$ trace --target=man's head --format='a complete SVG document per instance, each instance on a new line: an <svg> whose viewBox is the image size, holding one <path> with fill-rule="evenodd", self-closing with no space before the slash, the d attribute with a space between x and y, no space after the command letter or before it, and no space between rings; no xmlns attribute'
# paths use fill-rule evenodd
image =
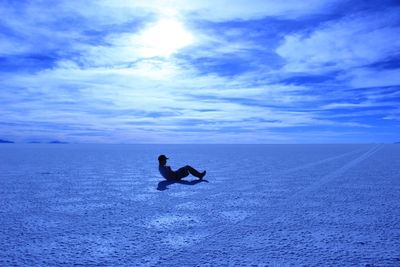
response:
<svg viewBox="0 0 400 267"><path fill-rule="evenodd" d="M160 155L158 158L159 164L161 165L165 165L168 158L164 155Z"/></svg>

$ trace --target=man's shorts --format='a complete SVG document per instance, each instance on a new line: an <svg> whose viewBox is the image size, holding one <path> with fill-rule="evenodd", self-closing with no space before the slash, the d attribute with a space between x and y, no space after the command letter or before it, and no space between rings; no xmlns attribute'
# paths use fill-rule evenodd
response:
<svg viewBox="0 0 400 267"><path fill-rule="evenodd" d="M180 168L174 172L174 180L179 180L183 178L188 176L189 174L189 170L188 172L187 168L183 167L181 168Z"/></svg>

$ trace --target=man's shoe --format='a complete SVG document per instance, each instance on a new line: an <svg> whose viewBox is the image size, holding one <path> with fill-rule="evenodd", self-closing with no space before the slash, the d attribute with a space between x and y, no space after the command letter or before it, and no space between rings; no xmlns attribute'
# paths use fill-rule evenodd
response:
<svg viewBox="0 0 400 267"><path fill-rule="evenodd" d="M206 174L206 171L203 171L201 174L200 178L199 176L200 179L201 181Z"/></svg>

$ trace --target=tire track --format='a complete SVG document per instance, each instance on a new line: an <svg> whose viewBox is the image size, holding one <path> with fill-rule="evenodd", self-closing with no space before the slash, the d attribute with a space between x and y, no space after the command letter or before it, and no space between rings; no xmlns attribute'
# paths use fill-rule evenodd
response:
<svg viewBox="0 0 400 267"><path fill-rule="evenodd" d="M292 199L305 194L325 184L338 177L344 173L351 168L355 166L361 162L365 160L371 156L383 147L385 145L376 145L368 150L368 151L356 158L352 160L338 169L322 177L322 178L303 189L296 192L291 196L283 201L284 202L288 202L292 201Z"/></svg>
<svg viewBox="0 0 400 267"><path fill-rule="evenodd" d="M295 167L279 172L276 173L276 175L282 175L307 168L312 167L325 163L329 162L348 156L355 154L356 154L365 150L367 150L367 152L371 150L371 148L366 149L364 148L360 148L362 149L358 149L338 155L326 158L326 159L319 160L315 162L308 163L300 166Z"/></svg>
<svg viewBox="0 0 400 267"><path fill-rule="evenodd" d="M314 190L340 176L348 170L359 164L361 162L367 159L383 147L385 145L376 145L354 159L350 161L338 169L324 176L320 179L303 189L296 192L272 207L267 215L262 217L262 220L270 222L275 220L285 215L284 211L289 210L294 201L297 201L303 197L308 193ZM183 248L179 251L163 257L159 258L149 265L152 266L169 264L172 259L181 259L182 256L193 251L199 251L210 250L210 246L208 244L216 240L216 242L227 239L223 237L231 229L239 226L252 227L258 226L248 222L254 221L254 220L257 215L252 215L243 220L233 224L231 224L229 228L221 227L222 229L215 231L206 236L202 241L188 247ZM358 153L365 150L365 148L363 148L343 154L315 162L307 164L277 173L277 175L286 174L295 171L314 166Z"/></svg>
<svg viewBox="0 0 400 267"><path fill-rule="evenodd" d="M360 148L362 149L358 149L348 152L338 155L330 157L324 159L309 163L299 166L287 169L287 170L282 171L274 173L275 176L285 175L293 172L301 170L320 165L326 163L345 157L362 152L362 151L367 150L367 152L371 150L371 148ZM265 185L254 185L253 189L254 188L262 189L263 188L267 186Z"/></svg>

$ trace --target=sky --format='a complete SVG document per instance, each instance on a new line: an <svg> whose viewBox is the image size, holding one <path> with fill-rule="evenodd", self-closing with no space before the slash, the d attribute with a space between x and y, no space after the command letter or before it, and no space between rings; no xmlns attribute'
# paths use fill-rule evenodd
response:
<svg viewBox="0 0 400 267"><path fill-rule="evenodd" d="M241 143L390 143L400 141L400 1L341 0L274 1L216 0L163 0L126 1L120 0L61 0L57 1L43 0L1 0L0 5L0 138L20 142L44 142L55 140L77 143Z"/></svg>

